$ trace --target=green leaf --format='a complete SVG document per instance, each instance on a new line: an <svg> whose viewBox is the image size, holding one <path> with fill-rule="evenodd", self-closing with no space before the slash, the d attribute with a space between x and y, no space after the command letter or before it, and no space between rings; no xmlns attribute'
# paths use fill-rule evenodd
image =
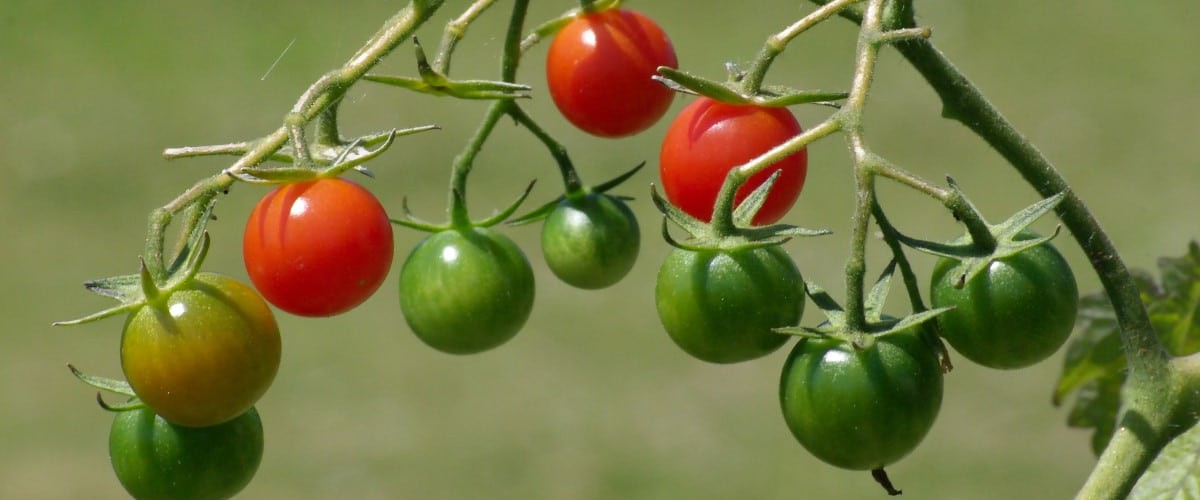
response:
<svg viewBox="0 0 1200 500"><path fill-rule="evenodd" d="M1053 404L1059 405L1069 393L1092 381L1102 378L1108 374L1121 372L1125 365L1125 360L1121 350L1117 319L1106 296L1102 294L1087 295L1081 299L1074 339L1068 347L1065 357L1063 373L1058 382L1052 398Z"/></svg>
<svg viewBox="0 0 1200 500"><path fill-rule="evenodd" d="M1062 404L1073 392L1075 400L1068 416L1068 426L1093 429L1092 448L1098 455L1107 444L1115 427L1117 413L1121 405L1121 389L1125 381L1126 359L1122 351L1118 323L1109 300L1102 292L1082 297L1080 304L1077 331L1067 349L1062 373L1053 392L1052 402L1056 405ZM1200 352L1200 328L1197 317L1200 310L1200 245L1193 241L1183 257L1159 259L1161 286L1145 271L1131 271L1158 337L1173 355L1181 356Z"/></svg>
<svg viewBox="0 0 1200 500"><path fill-rule="evenodd" d="M1179 258L1161 258L1158 263L1162 276L1162 296L1160 300L1152 303L1151 316L1152 322L1170 352L1175 355L1182 355L1200 351L1200 245L1193 241L1189 247L1189 253Z"/></svg>
<svg viewBox="0 0 1200 500"><path fill-rule="evenodd" d="M1132 500L1167 500L1200 499L1200 425L1196 425L1167 444L1135 485L1128 498Z"/></svg>

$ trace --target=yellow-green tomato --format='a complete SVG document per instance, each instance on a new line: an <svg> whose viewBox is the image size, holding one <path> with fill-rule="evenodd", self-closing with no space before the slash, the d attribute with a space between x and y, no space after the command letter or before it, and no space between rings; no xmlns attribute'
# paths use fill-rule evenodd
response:
<svg viewBox="0 0 1200 500"><path fill-rule="evenodd" d="M126 378L139 398L156 413L176 425L204 427L223 423L244 413L267 391L277 372L281 356L281 341L278 327L269 306L251 287L226 276L210 273L199 273L191 280L169 293L153 298L130 314L126 322L121 342L121 364Z"/></svg>

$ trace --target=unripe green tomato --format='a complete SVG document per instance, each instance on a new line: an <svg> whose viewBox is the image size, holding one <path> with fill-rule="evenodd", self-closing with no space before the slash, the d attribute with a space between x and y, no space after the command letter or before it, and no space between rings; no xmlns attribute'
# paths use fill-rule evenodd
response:
<svg viewBox="0 0 1200 500"><path fill-rule="evenodd" d="M517 245L505 236L485 228L476 227L464 230L452 229L435 233L422 240L408 256L401 270L399 291L401 308L407 323L420 340L439 351L454 354L476 353L497 347L514 337L529 317L534 299L534 276L528 261Z"/></svg>
<svg viewBox="0 0 1200 500"><path fill-rule="evenodd" d="M545 220L541 235L541 244L547 264L555 275L565 283L584 289L597 289L610 286L621 280L632 268L637 259L640 243L640 230L634 214L623 201L601 193L591 193L583 197L563 199Z"/></svg>
<svg viewBox="0 0 1200 500"><path fill-rule="evenodd" d="M939 260L932 273L931 301L934 308L955 307L937 317L941 334L958 353L974 362L991 368L1010 369L1026 367L1050 357L1065 343L1074 326L1078 305L1078 288L1069 264L1051 244L1045 243L996 261L960 288L954 288L959 274L950 272L959 262L945 257Z"/></svg>
<svg viewBox="0 0 1200 500"><path fill-rule="evenodd" d="M826 463L850 470L871 470L891 464L908 454L919 444L930 429L939 411L943 393L943 377L938 359L932 348L912 328L875 338L871 345L860 349L847 342L832 338L803 338L794 347L783 368L780 387L780 399L785 421L795 437L809 452Z"/></svg>
<svg viewBox="0 0 1200 500"><path fill-rule="evenodd" d="M715 363L733 363L757 358L773 352L789 340L787 335L775 333L771 329L798 325L804 306L804 286L800 272L789 256L778 245L759 248L729 251L674 249L669 253L658 274L656 290L656 306L661 321L673 341L686 352L699 359Z"/></svg>
<svg viewBox="0 0 1200 500"><path fill-rule="evenodd" d="M172 424L146 408L117 413L110 431L109 450L114 472L124 488L137 500L218 500L230 498L242 490L253 479L261 460L264 445L262 424L258 414L253 408L234 419L211 427L185 427Z"/></svg>

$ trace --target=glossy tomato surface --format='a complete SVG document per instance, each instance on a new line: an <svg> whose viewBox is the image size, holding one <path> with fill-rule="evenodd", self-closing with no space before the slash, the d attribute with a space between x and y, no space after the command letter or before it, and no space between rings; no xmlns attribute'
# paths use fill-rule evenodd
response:
<svg viewBox="0 0 1200 500"><path fill-rule="evenodd" d="M226 276L200 272L193 280L133 311L127 319L121 340L121 365L126 378L139 398L156 413L175 424L194 427L217 425L232 419L247 411L267 391L275 376L281 359L281 341L277 324L269 307L251 287Z"/></svg>
<svg viewBox="0 0 1200 500"><path fill-rule="evenodd" d="M961 274L954 272L960 261L946 258L939 259L932 274L931 301L934 308L955 307L937 317L941 334L959 354L981 365L993 368L1010 369L1026 367L1048 358L1062 346L1070 335L1076 319L1079 299L1077 285L1069 265L1060 253L1048 242L996 261L960 288L955 288ZM1025 238L1036 237L1030 233Z"/></svg>
<svg viewBox="0 0 1200 500"><path fill-rule="evenodd" d="M370 297L385 280L393 260L393 231L386 212L374 195L359 185L343 179L329 178L283 185L264 196L251 213L244 232L243 257L250 280L269 302L286 311L301 316L330 316L350 310Z"/></svg>
<svg viewBox="0 0 1200 500"><path fill-rule="evenodd" d="M847 342L832 338L804 338L793 348L782 371L780 397L784 419L796 439L814 456L834 466L855 470L867 470L880 468L895 462L913 450L930 430L940 409L943 393L943 377L937 357L929 344L911 329L875 338L872 344L860 349Z"/></svg>
<svg viewBox="0 0 1200 500"><path fill-rule="evenodd" d="M454 354L471 354L494 348L513 338L529 317L534 299L534 276L528 261L517 245L505 236L485 228L472 228L463 230L451 229L432 234L420 242L409 255L402 267L399 292L401 308L407 323L420 340L439 351Z"/></svg>
<svg viewBox="0 0 1200 500"><path fill-rule="evenodd" d="M110 430L109 454L116 477L132 497L141 500L217 500L230 498L245 488L257 471L263 454L263 428L257 411L253 408L234 419L218 425L200 428L176 426L145 408L117 413Z"/></svg>
<svg viewBox="0 0 1200 500"><path fill-rule="evenodd" d="M610 9L579 16L566 25L554 38L548 53L546 72L551 97L562 114L578 128L595 135L605 137L620 137L635 134L650 127L665 114L673 98L674 92L652 79L659 66L677 67L677 60L671 42L663 31L654 21L639 13L625 9Z"/></svg>
<svg viewBox="0 0 1200 500"><path fill-rule="evenodd" d="M635 215L622 200L600 193L591 193L583 197L563 199L545 220L541 236L541 244L547 264L555 275L566 283L579 288L594 289L607 287L621 280L632 268L637 258L640 245L640 231Z"/></svg>
<svg viewBox="0 0 1200 500"><path fill-rule="evenodd" d="M661 321L671 339L686 352L699 359L715 363L733 363L757 358L775 351L790 338L786 335L774 333L771 329L798 325L804 306L804 287L800 272L789 256L778 245L763 248L731 251L695 251L676 248L669 253L659 271L655 293L657 310Z"/></svg>
<svg viewBox="0 0 1200 500"><path fill-rule="evenodd" d="M802 129L788 109L725 104L702 96L686 106L672 122L663 141L660 153L660 175L664 191L669 201L692 216L704 221L711 220L715 200L728 172L801 133ZM737 190L734 203L740 202L776 171L781 171L763 206L753 219L755 225L769 224L779 220L791 209L803 188L807 172L807 149L788 155L752 177Z"/></svg>

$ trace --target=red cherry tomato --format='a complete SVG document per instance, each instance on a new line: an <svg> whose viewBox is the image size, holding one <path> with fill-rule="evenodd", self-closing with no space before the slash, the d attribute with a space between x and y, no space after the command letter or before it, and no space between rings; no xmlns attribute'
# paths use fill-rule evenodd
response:
<svg viewBox="0 0 1200 500"><path fill-rule="evenodd" d="M802 129L791 113L784 108L732 105L702 97L685 107L671 124L664 139L660 155L660 174L666 196L675 205L694 217L706 221L710 220L718 192L728 172L801 133ZM807 152L803 149L784 158L752 177L739 188L735 198L738 203L776 171L782 171L761 209L753 219L755 225L769 224L780 220L794 204L804 184L807 170Z"/></svg>
<svg viewBox="0 0 1200 500"><path fill-rule="evenodd" d="M635 134L652 126L666 113L673 98L673 92L652 79L659 66L677 67L677 60L670 40L657 24L642 14L624 9L611 9L579 16L566 25L555 37L549 49L546 72L550 94L558 108L569 121L586 132L603 137L620 137Z"/></svg>
<svg viewBox="0 0 1200 500"><path fill-rule="evenodd" d="M385 210L373 194L355 183L343 179L329 178L284 185L265 195L250 215L244 234L243 255L249 278L267 300L281 309L300 316L329 316L344 312L362 303L378 289L388 274L393 258L393 232Z"/></svg>

